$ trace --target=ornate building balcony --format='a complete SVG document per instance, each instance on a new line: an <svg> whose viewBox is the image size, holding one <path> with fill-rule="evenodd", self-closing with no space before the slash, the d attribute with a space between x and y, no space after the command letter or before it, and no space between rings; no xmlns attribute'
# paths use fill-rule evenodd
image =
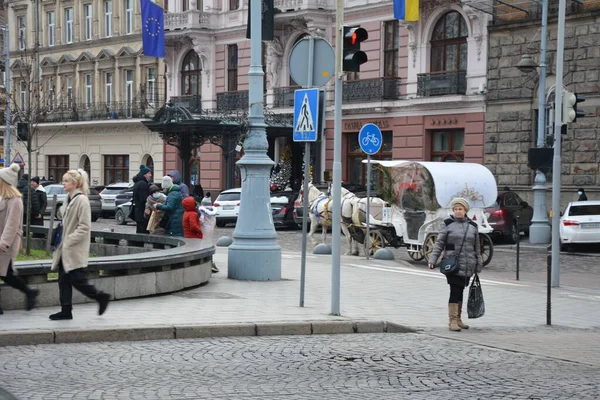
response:
<svg viewBox="0 0 600 400"><path fill-rule="evenodd" d="M292 86L290 87L279 87L273 89L273 108L291 107L295 106L294 105L294 94L295 90L300 89L300 86Z"/></svg>
<svg viewBox="0 0 600 400"><path fill-rule="evenodd" d="M178 106L187 108L191 113L201 113L202 109L201 96L199 95L186 95L184 96L172 96L170 99L174 104Z"/></svg>
<svg viewBox="0 0 600 400"><path fill-rule="evenodd" d="M274 0L274 7L284 12L289 11L308 10L312 10L335 9L335 4L330 0Z"/></svg>
<svg viewBox="0 0 600 400"><path fill-rule="evenodd" d="M445 71L428 73L418 74L417 79L417 95L422 97L465 94L467 85L466 78L466 71L462 70L455 71Z"/></svg>
<svg viewBox="0 0 600 400"><path fill-rule="evenodd" d="M60 102L56 104L49 104L40 114L39 119L39 123L50 122L98 121L103 120L128 119L145 119L152 118L162 105L162 103L151 103L146 100L136 100L129 102L102 102L87 104L73 100L69 102Z"/></svg>
<svg viewBox="0 0 600 400"><path fill-rule="evenodd" d="M396 100L400 99L400 78L393 77L389 78L383 78L367 79L343 82L343 103L358 102L380 101L387 100Z"/></svg>
<svg viewBox="0 0 600 400"><path fill-rule="evenodd" d="M248 90L244 91L237 91L225 92L217 93L217 110L226 110L247 109L249 104L249 91Z"/></svg>
<svg viewBox="0 0 600 400"><path fill-rule="evenodd" d="M165 31L171 31L189 29L208 29L210 26L209 13L203 12L196 10L189 10L189 11L169 13L164 13L164 19Z"/></svg>

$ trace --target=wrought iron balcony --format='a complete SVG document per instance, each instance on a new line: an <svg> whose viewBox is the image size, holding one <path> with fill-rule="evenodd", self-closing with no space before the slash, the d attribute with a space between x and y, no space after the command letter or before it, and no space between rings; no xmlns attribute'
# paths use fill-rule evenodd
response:
<svg viewBox="0 0 600 400"><path fill-rule="evenodd" d="M400 99L400 78L392 77L388 78L383 78L367 79L343 82L343 103L356 102L382 101L384 100L395 100Z"/></svg>
<svg viewBox="0 0 600 400"><path fill-rule="evenodd" d="M217 110L226 110L247 109L249 102L249 91L237 91L217 93Z"/></svg>
<svg viewBox="0 0 600 400"><path fill-rule="evenodd" d="M105 102L91 103L79 102L72 100L69 105L68 102L62 102L55 104L50 104L40 116L40 123L49 122L93 121L97 120L122 119L128 119L132 118L141 119L152 118L162 105L162 103L156 103L152 104L145 100L136 100L129 102Z"/></svg>
<svg viewBox="0 0 600 400"><path fill-rule="evenodd" d="M187 108L191 113L197 114L202 112L202 104L200 95L187 95L185 96L174 96L170 98L173 103L178 106Z"/></svg>
<svg viewBox="0 0 600 400"><path fill-rule="evenodd" d="M294 107L294 94L295 90L300 89L300 86L293 86L291 87L279 87L273 89L274 99L273 108L289 107Z"/></svg>
<svg viewBox="0 0 600 400"><path fill-rule="evenodd" d="M170 31L188 29L197 29L202 28L206 29L209 28L209 15L208 13L195 10L188 10L190 11L167 13L164 14L164 19L165 31Z"/></svg>
<svg viewBox="0 0 600 400"><path fill-rule="evenodd" d="M417 95L423 97L449 95L464 94L466 93L466 71L462 70L458 70L454 71L447 71L437 72L418 74L417 89Z"/></svg>

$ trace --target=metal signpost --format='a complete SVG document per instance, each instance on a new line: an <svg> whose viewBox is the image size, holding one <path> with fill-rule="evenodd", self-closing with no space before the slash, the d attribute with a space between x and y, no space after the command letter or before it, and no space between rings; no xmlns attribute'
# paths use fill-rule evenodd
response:
<svg viewBox="0 0 600 400"><path fill-rule="evenodd" d="M382 134L380 129L375 124L369 123L363 126L359 132L358 137L359 145L363 152L367 154L367 199L366 222L366 236L365 240L366 258L369 259L370 254L370 191L371 181L370 177L371 173L371 155L376 154L382 148Z"/></svg>
<svg viewBox="0 0 600 400"><path fill-rule="evenodd" d="M298 142L305 142L304 161L303 204L302 233L301 278L300 297L299 306L304 307L304 300L306 268L307 227L308 221L308 192L310 157L310 143L318 140L320 109L320 90L313 86L321 86L327 83L333 75L335 62L335 55L332 47L326 40L309 36L299 41L293 48L289 57L290 74L295 81L307 89L295 90L294 99L294 122L293 141Z"/></svg>

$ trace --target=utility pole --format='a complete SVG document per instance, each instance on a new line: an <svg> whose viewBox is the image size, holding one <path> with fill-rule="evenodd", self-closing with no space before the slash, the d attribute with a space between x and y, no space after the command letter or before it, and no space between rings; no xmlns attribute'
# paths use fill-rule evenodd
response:
<svg viewBox="0 0 600 400"><path fill-rule="evenodd" d="M249 131L243 145L244 155L237 163L240 169L242 181L242 189L239 215L233 235L234 243L228 248L228 278L243 280L281 280L281 249L276 240L277 236L271 214L269 190L269 175L273 162L267 155L268 145L263 107L263 82L264 74L262 68L262 0L251 0L251 63L249 71Z"/></svg>
<svg viewBox="0 0 600 400"><path fill-rule="evenodd" d="M544 173L539 168L536 172L533 189L534 193L534 212L530 229L530 242L536 244L546 244L550 242L551 236L551 231L548 218L546 200L546 191L547 193L546 178ZM537 147L541 148L545 147L546 125L545 115L546 111L545 93L546 89L546 61L547 35L548 4L550 0L542 0L542 7L541 35L540 39L541 43L539 69L538 108Z"/></svg>
<svg viewBox="0 0 600 400"><path fill-rule="evenodd" d="M335 52L336 56L335 79L334 144L334 152L332 186L332 200L333 204L332 223L332 278L331 301L331 315L340 315L340 292L341 232L340 228L341 214L341 126L343 78L342 65L343 58L344 18L344 0L336 0L336 33Z"/></svg>
<svg viewBox="0 0 600 400"><path fill-rule="evenodd" d="M566 0L559 0L559 14L558 19L556 73L555 106L554 146L553 167L552 194L552 247L551 282L551 287L558 287L560 279L560 233L559 229L560 219L561 178L561 139L563 88L563 74L564 44L566 9Z"/></svg>
<svg viewBox="0 0 600 400"><path fill-rule="evenodd" d="M39 6L39 0L35 0L34 4L35 10L34 9L35 19L35 42L34 46L35 64L35 69L34 96L36 107L36 114L34 117L37 119L40 111L41 101L40 91L41 93L40 80L40 61L39 57L40 41L40 29ZM35 171L37 176L38 170L38 157L37 153L38 147L38 135L35 135ZM32 160L30 158L29 162L31 167ZM30 133L33 132L30 126Z"/></svg>
<svg viewBox="0 0 600 400"><path fill-rule="evenodd" d="M9 95L11 90L10 55L10 38L8 26L4 25L1 29L4 31L5 49L5 88L6 96L5 119L4 155L5 160L4 165L7 166L11 163L11 149L10 145L11 125L12 124L11 117L11 104Z"/></svg>

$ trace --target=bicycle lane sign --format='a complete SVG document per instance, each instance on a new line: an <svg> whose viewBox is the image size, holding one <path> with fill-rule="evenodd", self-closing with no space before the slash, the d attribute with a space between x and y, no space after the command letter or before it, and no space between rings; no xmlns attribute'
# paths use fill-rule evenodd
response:
<svg viewBox="0 0 600 400"><path fill-rule="evenodd" d="M375 154L381 150L382 144L382 135L381 131L377 125L370 123L363 126L359 132L358 137L359 144L364 153L371 155Z"/></svg>

